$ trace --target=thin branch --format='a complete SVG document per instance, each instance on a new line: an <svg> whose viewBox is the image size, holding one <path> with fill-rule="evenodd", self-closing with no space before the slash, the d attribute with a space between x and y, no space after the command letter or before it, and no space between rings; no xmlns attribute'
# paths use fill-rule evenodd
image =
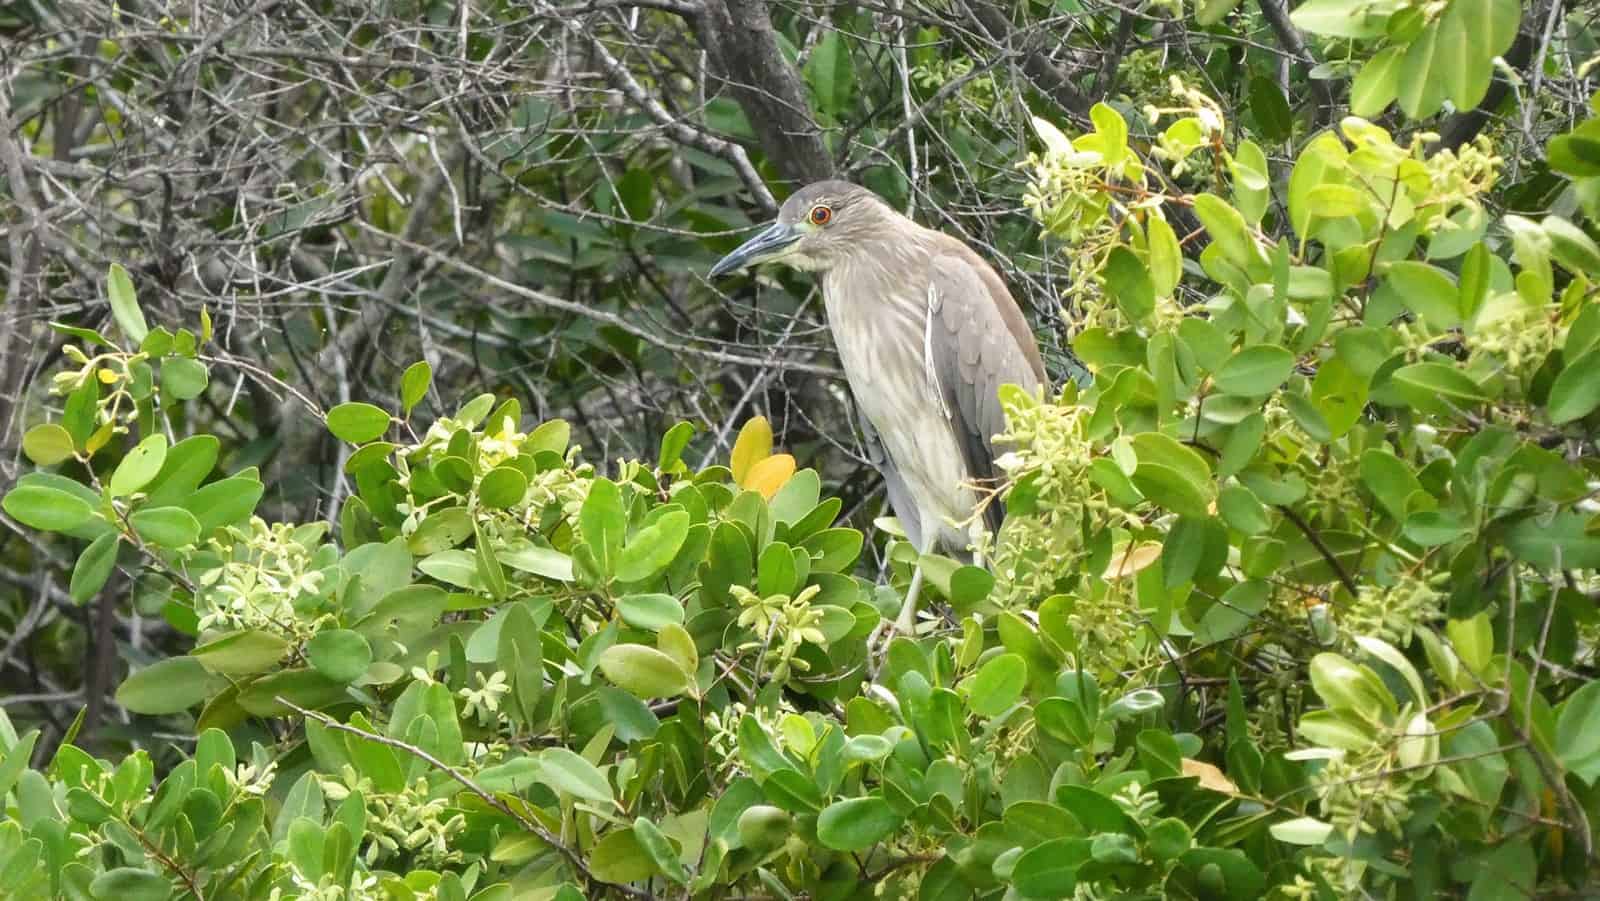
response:
<svg viewBox="0 0 1600 901"><path fill-rule="evenodd" d="M303 708L278 695L276 700L301 716L317 721L327 728L342 732L398 750L417 758L444 773L497 811L510 818L565 857L571 866L588 882L616 891L633 898L654 899L656 895L624 885L604 881L595 876L579 852L569 847L537 821L519 812L491 792L479 785L465 772L441 760L426 750L404 741L365 731L340 722L325 714Z"/></svg>

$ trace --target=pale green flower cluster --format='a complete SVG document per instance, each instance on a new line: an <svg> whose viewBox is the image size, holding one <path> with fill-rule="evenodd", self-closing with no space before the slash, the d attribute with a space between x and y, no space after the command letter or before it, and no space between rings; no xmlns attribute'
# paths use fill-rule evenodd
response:
<svg viewBox="0 0 1600 901"><path fill-rule="evenodd" d="M1353 841L1361 834L1374 834L1381 831L1399 835L1409 815L1409 778L1395 771L1396 762L1392 755L1382 750L1375 744L1365 752L1358 754L1351 752L1330 760L1311 777L1312 788L1319 800L1324 819L1332 824L1338 832Z"/></svg>
<svg viewBox="0 0 1600 901"><path fill-rule="evenodd" d="M318 622L299 613L306 599L320 595L327 586L325 570L332 562L317 555L327 526L324 522L301 525L268 522L254 516L245 527L231 527L210 541L210 547L223 561L221 565L202 574L197 581L201 589L196 600L201 631L212 629L258 629L296 640L307 640L318 631Z"/></svg>
<svg viewBox="0 0 1600 901"><path fill-rule="evenodd" d="M268 897L270 901L284 901L289 898L298 901L385 901L390 896L379 888L377 877L372 874L358 871L347 886L335 884L333 875L324 874L318 882L313 882L291 864L289 868L294 888L292 894L285 894L280 888L274 888ZM437 896L431 891L426 895L412 895L420 901L427 901Z"/></svg>
<svg viewBox="0 0 1600 901"><path fill-rule="evenodd" d="M439 867L461 860L461 852L452 847L451 839L465 828L465 819L462 813L451 813L448 796L440 796L420 777L401 791L393 793L376 793L369 777L358 773L348 763L342 769L339 779L318 777L325 796L337 803L358 791L365 801L369 842L364 853L365 862L371 867L392 854L407 853L416 865L424 867Z"/></svg>
<svg viewBox="0 0 1600 901"><path fill-rule="evenodd" d="M925 91L936 91L945 85L961 79L967 79L956 92L956 96L983 109L992 109L996 99L996 89L993 75L984 74L969 78L975 65L973 59L966 57L956 57L949 59L935 59L913 66L910 73L913 83Z"/></svg>
<svg viewBox="0 0 1600 901"><path fill-rule="evenodd" d="M1029 608L1051 593L1060 574L1074 572L1085 556L1081 527L1086 517L1103 518L1110 514L1107 501L1086 475L1095 451L1084 435L1088 411L1071 403L1007 403L1007 431L997 439L1010 449L995 461L1011 483L1027 478L1030 491L1038 491L1035 512L1009 517L1003 530L1004 539L988 549L997 581L991 597L1004 607Z"/></svg>
<svg viewBox="0 0 1600 901"><path fill-rule="evenodd" d="M498 711L501 698L511 691L507 676L503 671L497 670L487 677L481 671L474 673L478 688L463 687L457 691L457 695L463 699L462 714L467 717L475 717L480 724L487 726L498 721Z"/></svg>
<svg viewBox="0 0 1600 901"><path fill-rule="evenodd" d="M781 748L785 736L780 724L785 716L798 713L786 697L781 696L776 707L758 706L752 709L742 702L733 702L724 710L709 710L703 715L709 759L721 760L719 775L725 775L737 768L740 758L738 732L740 723L746 715L753 715L763 731Z"/></svg>
<svg viewBox="0 0 1600 901"><path fill-rule="evenodd" d="M1490 299L1475 323L1469 341L1474 363L1485 356L1493 357L1506 374L1522 386L1530 384L1536 372L1546 359L1564 340L1558 322L1558 309L1554 306L1536 306L1525 301L1518 293L1508 294Z"/></svg>
<svg viewBox="0 0 1600 901"><path fill-rule="evenodd" d="M1198 150L1220 140L1225 130L1227 121L1221 105L1205 93L1187 84L1177 75L1169 76L1168 89L1173 99L1171 106L1161 107L1151 104L1145 106L1142 111L1150 125L1154 126L1163 118L1175 118L1159 135L1152 155L1168 163L1167 171L1172 178L1178 179L1194 166L1189 157Z"/></svg>
<svg viewBox="0 0 1600 901"><path fill-rule="evenodd" d="M1021 165L1029 171L1030 182L1023 196L1023 204L1040 224L1045 234L1061 240L1066 251L1077 257L1088 255L1103 260L1105 253L1119 241L1120 225L1107 214L1111 206L1110 195L1103 189L1108 175L1100 154L1050 148L1042 154L1030 153Z"/></svg>
<svg viewBox="0 0 1600 901"><path fill-rule="evenodd" d="M774 680L786 681L792 670L807 671L810 664L795 656L803 643L826 645L826 638L820 628L824 613L812 607L811 600L822 591L819 585L809 585L797 595L777 594L764 597L743 586L734 585L729 590L742 609L736 624L753 631L755 639L740 646L739 651L762 651Z"/></svg>
<svg viewBox="0 0 1600 901"><path fill-rule="evenodd" d="M1406 647L1417 630L1442 619L1444 595L1422 579L1406 574L1394 586L1384 587L1368 583L1362 585L1354 601L1340 616L1340 632L1345 644L1352 647L1354 636L1369 636L1379 638L1398 647Z"/></svg>

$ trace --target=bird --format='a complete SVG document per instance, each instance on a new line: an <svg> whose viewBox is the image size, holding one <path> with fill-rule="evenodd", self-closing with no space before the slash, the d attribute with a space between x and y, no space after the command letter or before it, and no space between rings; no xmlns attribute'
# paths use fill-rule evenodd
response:
<svg viewBox="0 0 1600 901"><path fill-rule="evenodd" d="M994 268L962 240L918 224L866 188L836 179L807 184L784 201L775 220L712 266L710 279L760 264L777 263L818 276L826 315L847 384L883 452L878 462L890 506L919 557L938 550L965 555L984 529L997 534L1005 512L990 486L998 481L996 437L1007 427L998 390L1009 383L1031 393L1048 382L1039 347L1022 310ZM914 634L923 570L919 561L893 627L900 634Z"/></svg>

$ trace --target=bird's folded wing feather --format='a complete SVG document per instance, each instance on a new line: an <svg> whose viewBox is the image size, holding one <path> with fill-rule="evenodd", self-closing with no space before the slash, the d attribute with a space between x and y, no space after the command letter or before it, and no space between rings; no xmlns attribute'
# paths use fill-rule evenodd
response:
<svg viewBox="0 0 1600 901"><path fill-rule="evenodd" d="M982 261L953 253L934 256L928 295L929 310L924 345L929 379L962 449L970 476L982 480L995 478L993 437L1005 430L1004 414L997 392L1002 384L1016 384L1030 391L1045 378L1039 354L1017 306L996 275L982 271ZM998 528L1003 513L998 503L989 506L985 513L991 530Z"/></svg>

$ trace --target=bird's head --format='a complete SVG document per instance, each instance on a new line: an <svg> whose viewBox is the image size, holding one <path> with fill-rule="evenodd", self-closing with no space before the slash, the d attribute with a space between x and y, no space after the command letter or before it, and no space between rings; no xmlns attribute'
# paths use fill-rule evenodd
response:
<svg viewBox="0 0 1600 901"><path fill-rule="evenodd" d="M798 270L825 271L850 254L858 252L874 237L882 236L894 212L871 191L849 183L838 181L823 181L806 186L784 202L775 221L715 264L709 274L713 278L764 262L781 262Z"/></svg>

